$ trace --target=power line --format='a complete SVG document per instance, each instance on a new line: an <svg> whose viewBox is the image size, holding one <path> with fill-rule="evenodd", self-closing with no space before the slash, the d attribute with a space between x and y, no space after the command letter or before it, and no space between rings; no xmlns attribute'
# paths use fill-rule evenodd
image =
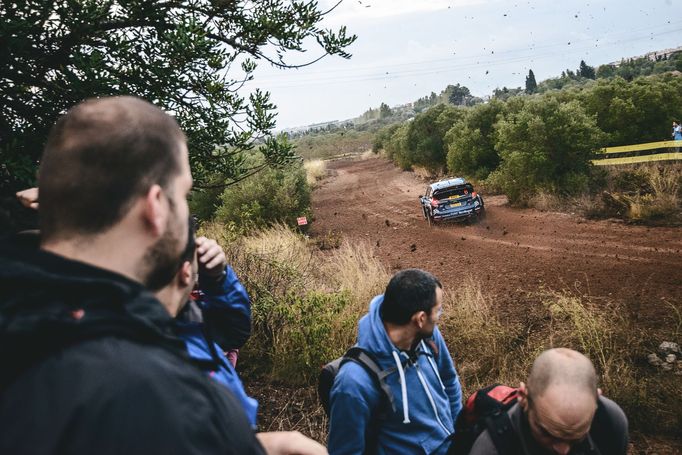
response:
<svg viewBox="0 0 682 455"><path fill-rule="evenodd" d="M390 80L407 77L435 74L447 71L458 71L480 67L493 67L528 61L542 60L556 55L556 51L547 50L546 52L514 56L501 59L473 61L475 57L468 58L469 62L424 68L399 70L391 72L386 70L380 74L370 74L350 76L341 76L324 78L314 77L299 78L294 83L268 84L268 88L295 88L313 85L334 84L383 80ZM663 32L630 38L596 45L603 47L607 47L681 32L682 28ZM592 46L587 47L574 46L564 51L568 55L592 49ZM267 80L256 80L251 83L266 84ZM555 45L545 45L545 49ZM491 57L487 53L485 57ZM521 51L527 52L525 48Z"/></svg>

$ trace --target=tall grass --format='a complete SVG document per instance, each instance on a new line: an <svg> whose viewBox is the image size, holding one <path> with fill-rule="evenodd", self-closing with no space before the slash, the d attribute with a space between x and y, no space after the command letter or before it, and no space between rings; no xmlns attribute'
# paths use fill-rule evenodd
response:
<svg viewBox="0 0 682 455"><path fill-rule="evenodd" d="M338 248L322 253L313 241L283 225L256 231L237 239L216 233L217 225L209 225L201 232L212 235L220 240L230 263L237 272L252 298L253 335L242 352L255 373L291 384L311 384L324 363L343 354L354 342L356 325L359 318L366 311L371 297L381 293L388 279L388 272L374 256L370 244L342 242Z"/></svg>
<svg viewBox="0 0 682 455"><path fill-rule="evenodd" d="M316 186L318 182L324 178L327 174L326 167L326 163L321 159L314 159L316 160L304 161L304 168L306 172L306 179L308 184L312 187Z"/></svg>
<svg viewBox="0 0 682 455"><path fill-rule="evenodd" d="M592 197L591 204L583 204L584 213L590 217L616 216L635 223L650 224L669 224L676 225L682 223L682 165L678 163L666 163L662 164L645 164L630 166L607 167L607 190L599 196Z"/></svg>
<svg viewBox="0 0 682 455"><path fill-rule="evenodd" d="M266 428L301 430L323 441L325 421L314 393L315 379L322 364L341 355L355 340L358 319L367 311L368 301L383 290L391 275L374 255L371 244L342 241L338 248L321 251L315 242L282 226L254 232L245 237L235 237L229 227L222 234L220 225L205 225L201 232L219 239L225 248L229 260L243 281L253 300L253 334L244 349L240 364L245 370L247 384L253 377L296 396L293 403L275 413L268 413L264 422ZM455 288L445 290L444 312L440 326L457 367L466 394L493 383L516 385L527 377L532 361L540 352L552 347L570 347L586 354L594 363L600 376L600 388L624 408L634 433L674 437L682 424L682 385L677 376L650 369L643 359L652 349L651 334L638 328L624 307L617 302L565 291L540 290L526 296L522 311L499 308L474 275L462 277ZM659 335L665 339L678 340L682 320L678 306L672 304L671 321ZM310 410L309 414L301 414L301 406ZM296 387L296 392L288 392L286 387Z"/></svg>

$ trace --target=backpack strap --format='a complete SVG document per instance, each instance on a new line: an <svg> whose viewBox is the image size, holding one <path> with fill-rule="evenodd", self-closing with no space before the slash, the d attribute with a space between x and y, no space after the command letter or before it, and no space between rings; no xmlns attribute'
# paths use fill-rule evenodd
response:
<svg viewBox="0 0 682 455"><path fill-rule="evenodd" d="M343 357L342 364L348 361L352 361L360 365L366 370L381 392L383 397L391 408L392 412L396 410L392 392L386 383L385 378L396 371L397 367L392 367L386 370L382 370L371 353L359 347L355 346L349 349Z"/></svg>
<svg viewBox="0 0 682 455"><path fill-rule="evenodd" d="M492 441L499 455L512 455L520 453L520 447L519 440L512 426L511 420L506 409L489 416L485 420L485 425Z"/></svg>
<svg viewBox="0 0 682 455"><path fill-rule="evenodd" d="M392 392L386 383L385 378L397 370L396 366L382 371L372 354L359 347L355 346L348 350L341 360L341 365L347 361L351 361L360 365L365 369L381 392L381 404L376 408L371 410L370 420L365 431L365 447L362 455L375 455L378 451L378 439L380 426L380 422L386 418L388 407L383 404L387 404L394 413L396 409Z"/></svg>

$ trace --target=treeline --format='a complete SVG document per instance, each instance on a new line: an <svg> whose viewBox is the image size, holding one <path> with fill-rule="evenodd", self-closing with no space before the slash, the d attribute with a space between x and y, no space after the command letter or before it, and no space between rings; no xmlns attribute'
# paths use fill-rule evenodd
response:
<svg viewBox="0 0 682 455"><path fill-rule="evenodd" d="M653 60L647 57L624 59L618 64L605 64L594 68L581 61L580 66L574 71L567 69L561 73L560 77L548 79L537 85L537 92L542 93L550 90L561 89L567 86L579 85L590 79L608 79L619 77L627 81L631 81L638 77L660 74L675 71L682 71L682 52L677 52L669 56L662 55ZM528 82L525 89L528 91Z"/></svg>
<svg viewBox="0 0 682 455"><path fill-rule="evenodd" d="M476 179L503 191L513 203L523 203L539 191L569 195L580 194L603 184L603 175L595 171L589 162L594 152L601 147L670 139L671 121L682 115L682 77L672 72L659 75L642 77L628 81L621 77L594 80L586 79L582 83L568 85L559 90L548 90L531 95L520 92L505 99L495 99L469 107L440 104L417 115L412 121L383 128L375 136L373 151L384 149L389 157L404 170L418 165L434 172L443 171Z"/></svg>

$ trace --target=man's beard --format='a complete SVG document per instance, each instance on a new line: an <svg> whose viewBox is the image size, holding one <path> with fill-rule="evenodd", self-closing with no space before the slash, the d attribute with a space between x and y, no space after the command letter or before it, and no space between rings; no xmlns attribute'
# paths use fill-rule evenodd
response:
<svg viewBox="0 0 682 455"><path fill-rule="evenodd" d="M421 329L418 334L417 338L423 340L429 339L434 336L433 335L436 325L436 323L432 321L430 317L429 316L429 321L431 326L430 329Z"/></svg>
<svg viewBox="0 0 682 455"><path fill-rule="evenodd" d="M184 234L175 232L179 227L173 225L173 221L177 222L174 211L173 210L166 226L165 232L159 240L149 248L145 256L143 265L145 272L143 282L146 287L152 291L156 291L162 288L172 281L181 266L181 259L183 252L180 247L182 240L187 237L187 233Z"/></svg>

